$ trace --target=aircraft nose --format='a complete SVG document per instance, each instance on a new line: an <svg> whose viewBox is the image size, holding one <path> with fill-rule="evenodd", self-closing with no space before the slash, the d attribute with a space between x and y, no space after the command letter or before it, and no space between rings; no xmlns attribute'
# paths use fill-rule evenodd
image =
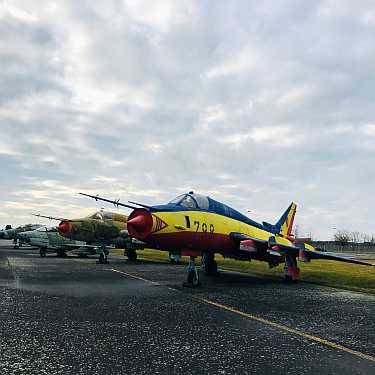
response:
<svg viewBox="0 0 375 375"><path fill-rule="evenodd" d="M143 215L138 215L140 216L136 216L128 221L128 225L132 226L138 231L143 231L147 226L147 220L145 216Z"/></svg>
<svg viewBox="0 0 375 375"><path fill-rule="evenodd" d="M146 237L151 233L153 224L153 220L152 216L148 210L144 209L135 209L131 214L127 222L127 228L130 236L138 239L142 239Z"/></svg>
<svg viewBox="0 0 375 375"><path fill-rule="evenodd" d="M64 236L66 236L70 231L70 223L67 221L62 221L57 228L59 233Z"/></svg>

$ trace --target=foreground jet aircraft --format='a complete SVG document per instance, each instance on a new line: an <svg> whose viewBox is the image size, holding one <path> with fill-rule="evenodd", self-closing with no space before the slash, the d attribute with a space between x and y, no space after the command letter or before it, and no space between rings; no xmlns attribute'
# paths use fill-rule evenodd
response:
<svg viewBox="0 0 375 375"><path fill-rule="evenodd" d="M232 208L209 197L190 192L179 196L166 205L149 206L132 202L140 208L121 203L117 200L111 200L87 194L81 194L98 200L133 209L128 219L127 224L129 235L139 240L146 242L150 247L163 250L173 250L190 257L186 284L194 287L199 285L199 274L195 266L195 260L196 256L202 256L202 267L206 273L217 273L217 264L214 258L214 253L219 253L226 257L249 261L253 259L267 262L271 268L284 262L285 280L290 281L297 281L300 271L297 265L297 259L304 262L308 262L312 259L326 259L366 265L370 264L337 254L319 251L312 246L294 239L291 234L296 208L296 204L292 202L275 225L264 222L261 224L254 221Z"/></svg>
<svg viewBox="0 0 375 375"><path fill-rule="evenodd" d="M6 225L6 229L0 231L0 239L13 239L14 247L15 249L19 246L21 247L24 242L23 242L21 238L18 237L19 233L24 232L33 231L43 226L40 224L27 224L22 226L20 226L12 229L10 225ZM18 240L18 245L17 243Z"/></svg>
<svg viewBox="0 0 375 375"><path fill-rule="evenodd" d="M83 241L91 245L97 245L102 249L99 257L99 263L108 263L107 257L108 253L107 246L113 245L116 247L127 248L126 253L129 260L135 260L137 256L135 250L131 249L131 240L129 237L127 229L127 222L128 216L101 210L87 217L76 219L72 219L58 218L49 216L45 216L37 214L36 216L60 221L60 224L56 227L61 236L78 241Z"/></svg>

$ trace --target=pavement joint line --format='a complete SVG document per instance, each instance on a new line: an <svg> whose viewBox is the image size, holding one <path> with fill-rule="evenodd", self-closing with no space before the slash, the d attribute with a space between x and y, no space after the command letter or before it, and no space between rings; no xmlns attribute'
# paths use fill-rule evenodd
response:
<svg viewBox="0 0 375 375"><path fill-rule="evenodd" d="M339 350L366 360L373 362L375 362L375 357L349 348L342 345L308 333L300 331L296 329L261 317L254 314L248 313L219 303L208 299L194 296L190 296L192 300L219 308L226 311L236 314L245 318L253 320L275 328L279 330L293 334L333 349ZM140 280L146 283L163 287L172 291L182 293L179 290L171 287L165 286L157 282L135 275L115 269L107 269L107 270L125 275L135 279Z"/></svg>

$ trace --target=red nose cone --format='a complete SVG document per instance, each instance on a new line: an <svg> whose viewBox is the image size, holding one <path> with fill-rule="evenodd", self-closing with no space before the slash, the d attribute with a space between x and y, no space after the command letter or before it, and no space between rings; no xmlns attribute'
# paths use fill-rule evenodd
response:
<svg viewBox="0 0 375 375"><path fill-rule="evenodd" d="M143 209L137 209L132 212L127 222L127 228L130 236L139 239L143 239L151 233L153 224L153 220L152 216L148 210L141 208Z"/></svg>
<svg viewBox="0 0 375 375"><path fill-rule="evenodd" d="M62 221L57 228L60 234L62 235L66 235L70 230L70 226L68 221Z"/></svg>
<svg viewBox="0 0 375 375"><path fill-rule="evenodd" d="M136 216L130 220L128 220L127 224L131 226L136 230L139 232L140 232L144 231L147 227L147 218L143 215L138 215L140 216Z"/></svg>

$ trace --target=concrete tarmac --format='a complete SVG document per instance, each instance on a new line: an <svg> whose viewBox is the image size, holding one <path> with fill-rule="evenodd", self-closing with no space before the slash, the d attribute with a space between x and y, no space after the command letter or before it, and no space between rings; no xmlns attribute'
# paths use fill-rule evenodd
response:
<svg viewBox="0 0 375 375"><path fill-rule="evenodd" d="M304 283L286 284L277 280L221 271L217 277L202 277L203 284L198 290L181 287L185 275L185 267L142 260L132 263L119 256L111 256L109 265L97 265L94 258L80 259L75 257L59 258L52 255L40 259L38 251L30 248L12 249L8 243L0 242L0 374L275 374L375 374L375 297L364 294Z"/></svg>

